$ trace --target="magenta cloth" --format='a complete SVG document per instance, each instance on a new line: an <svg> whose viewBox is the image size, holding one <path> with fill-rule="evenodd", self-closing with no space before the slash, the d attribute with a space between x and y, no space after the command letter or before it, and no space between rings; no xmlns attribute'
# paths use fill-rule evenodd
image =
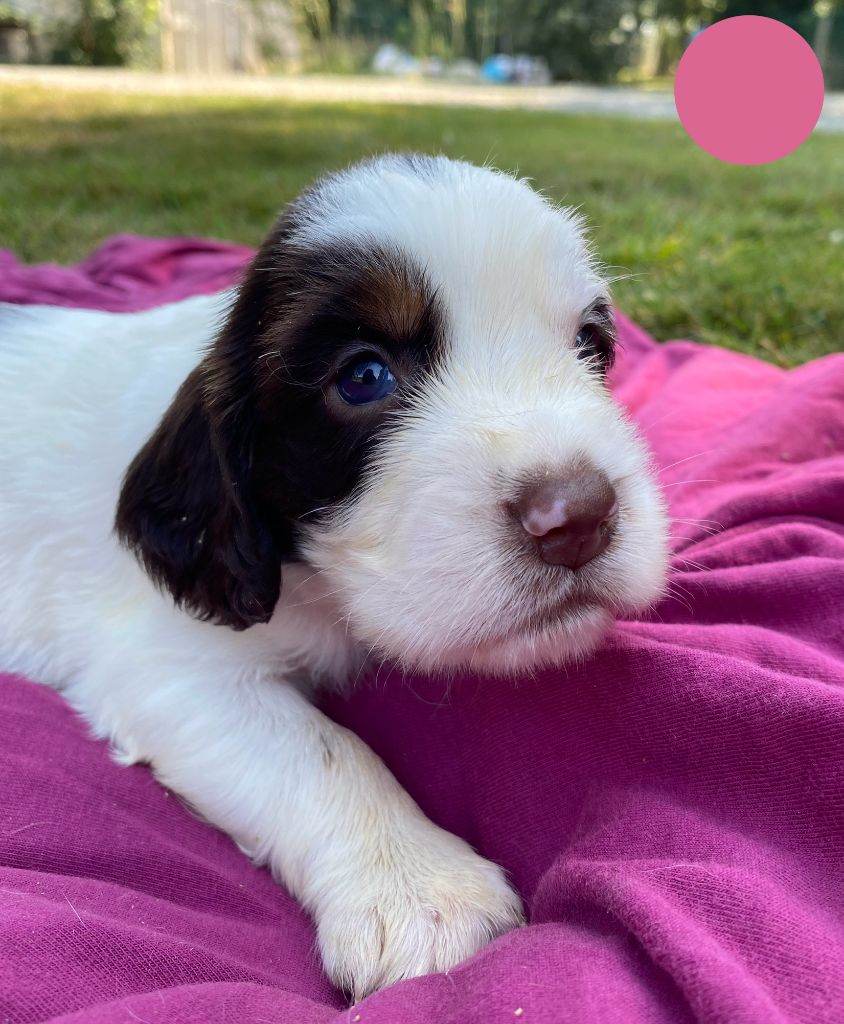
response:
<svg viewBox="0 0 844 1024"><path fill-rule="evenodd" d="M348 697L331 698L327 710L370 742L430 816L506 867L525 898L530 922L448 973L398 984L349 1009L320 973L311 923L287 894L240 854L229 839L195 819L141 767L119 768L53 691L8 676L2 683L0 842L0 1021L171 1024L278 1022L388 1024L684 1024L818 1024L844 1021L844 356L831 356L788 372L735 353L683 342L658 345L623 317L615 389L653 444L677 523L672 591L651 616L621 624L608 644L587 664L509 683L466 678L454 684L382 670ZM9 255L0 259L0 298L127 310L221 287L235 278L247 251L219 243L145 240L123 236L74 269L17 266Z"/></svg>
<svg viewBox="0 0 844 1024"><path fill-rule="evenodd" d="M227 287L238 278L245 261L253 254L251 249L229 243L196 238L156 239L124 234L111 237L78 266L68 267L51 264L32 266L21 264L12 252L0 249L0 302L58 305L91 308L115 312L137 311L174 301L189 295L213 293Z"/></svg>

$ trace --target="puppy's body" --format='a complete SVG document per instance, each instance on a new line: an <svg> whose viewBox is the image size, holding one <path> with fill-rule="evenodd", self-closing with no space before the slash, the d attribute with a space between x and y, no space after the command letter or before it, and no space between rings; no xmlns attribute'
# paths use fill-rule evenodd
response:
<svg viewBox="0 0 844 1024"><path fill-rule="evenodd" d="M604 285L582 243L579 226L512 178L444 160L385 158L326 181L291 207L258 255L221 330L234 295L193 299L142 314L120 315L52 309L0 307L0 652L2 667L57 685L126 763L148 760L159 778L279 876L316 917L320 945L330 977L359 994L400 977L446 968L519 920L519 903L499 870L428 821L361 741L324 718L306 699L310 686L347 679L370 652L424 668L467 666L501 672L558 662L592 649L617 610L640 607L659 592L665 569L665 526L643 448L605 391L600 368L610 355ZM547 499L548 482L562 476L604 485L612 495L589 556L559 525L593 484ZM371 401L373 373L394 389Z"/></svg>

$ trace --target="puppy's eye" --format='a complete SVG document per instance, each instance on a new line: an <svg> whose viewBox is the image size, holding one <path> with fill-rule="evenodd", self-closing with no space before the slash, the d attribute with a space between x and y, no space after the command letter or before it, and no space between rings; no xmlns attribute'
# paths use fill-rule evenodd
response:
<svg viewBox="0 0 844 1024"><path fill-rule="evenodd" d="M595 332L591 325L584 325L576 336L575 343L577 350L578 357L583 359L595 357L598 353Z"/></svg>
<svg viewBox="0 0 844 1024"><path fill-rule="evenodd" d="M336 382L336 390L344 401L352 405L361 405L382 401L396 390L398 382L388 367L378 359L369 357L355 360L339 372Z"/></svg>
<svg viewBox="0 0 844 1024"><path fill-rule="evenodd" d="M580 329L575 340L575 345L578 358L591 361L597 365L601 372L605 372L612 364L614 355L614 336L611 330L600 325L591 323L586 323Z"/></svg>

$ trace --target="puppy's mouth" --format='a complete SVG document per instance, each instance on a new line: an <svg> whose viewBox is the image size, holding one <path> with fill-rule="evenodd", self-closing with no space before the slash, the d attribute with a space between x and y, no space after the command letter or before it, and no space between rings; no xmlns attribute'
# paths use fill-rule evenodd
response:
<svg viewBox="0 0 844 1024"><path fill-rule="evenodd" d="M491 630L475 644L443 652L434 667L462 667L491 676L529 671L580 659L589 655L598 645L611 627L613 616L609 610L596 603L589 604L583 601L568 601L555 608L541 608L502 629Z"/></svg>
<svg viewBox="0 0 844 1024"><path fill-rule="evenodd" d="M544 651L543 661L563 661L586 654L594 648L618 615L624 613L624 603L605 577L584 572L574 580L569 579L569 587L560 595L559 584L551 587L548 580L537 581L537 597L526 606L524 602L514 607L511 614L500 616L479 639L469 661L475 666L495 669L506 665L509 651L526 650L538 644Z"/></svg>
<svg viewBox="0 0 844 1024"><path fill-rule="evenodd" d="M553 605L532 610L522 617L501 635L499 639L509 639L515 636L522 636L552 631L556 628L565 629L582 616L596 609L606 607L594 599L568 598Z"/></svg>
<svg viewBox="0 0 844 1024"><path fill-rule="evenodd" d="M610 579L603 574L600 558L597 566L591 565L574 573L568 573L566 582L562 586L556 568L536 576L533 600L522 604L507 624L501 636L509 637L549 631L556 627L567 628L580 619L598 610L617 615L621 608Z"/></svg>

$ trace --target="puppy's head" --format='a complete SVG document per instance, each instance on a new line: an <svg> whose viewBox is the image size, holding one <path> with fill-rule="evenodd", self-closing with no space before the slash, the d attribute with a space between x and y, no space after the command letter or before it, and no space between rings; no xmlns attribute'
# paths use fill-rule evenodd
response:
<svg viewBox="0 0 844 1024"><path fill-rule="evenodd" d="M469 666L496 671L559 662L590 650L614 616L649 604L664 586L667 552L666 519L643 445L605 388L605 373L613 358L614 335L608 295L575 215L553 208L524 183L497 172L441 158L384 157L324 179L287 209L253 261L223 331L128 472L118 510L117 529L155 578L195 614L240 629L269 619L279 595L281 563L301 560L319 570L326 590L335 595L353 637L382 655L416 667Z"/></svg>

